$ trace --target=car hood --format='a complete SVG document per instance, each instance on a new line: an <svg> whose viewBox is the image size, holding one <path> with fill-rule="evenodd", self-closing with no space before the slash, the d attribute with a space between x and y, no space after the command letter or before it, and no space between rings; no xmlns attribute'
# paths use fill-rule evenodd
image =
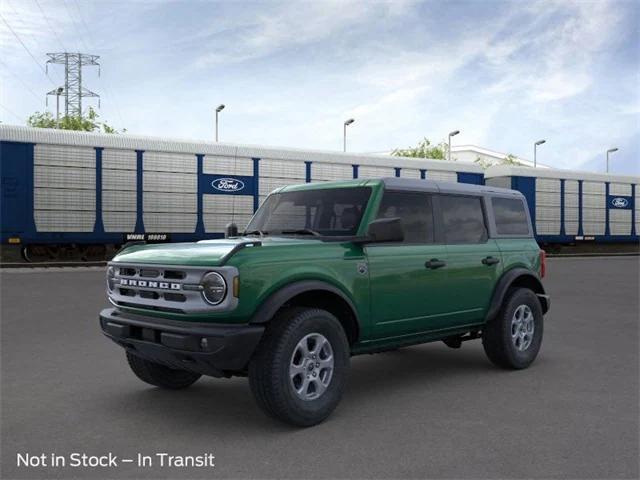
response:
<svg viewBox="0 0 640 480"><path fill-rule="evenodd" d="M257 238L252 236L229 239L205 240L199 242L187 243L143 244L130 246L115 256L113 262L170 265L207 266L215 266L220 265L224 258L238 245L247 242L262 242L261 248L284 246L322 244L321 240L302 238L274 237ZM249 246L245 248L255 248Z"/></svg>

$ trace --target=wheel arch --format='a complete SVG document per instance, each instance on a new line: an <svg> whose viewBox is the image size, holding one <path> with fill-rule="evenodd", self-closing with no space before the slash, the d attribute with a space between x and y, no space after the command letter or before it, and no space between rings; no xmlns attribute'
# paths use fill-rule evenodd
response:
<svg viewBox="0 0 640 480"><path fill-rule="evenodd" d="M259 324L269 322L280 309L291 306L301 306L326 310L334 315L340 322L345 330L350 345L354 344L358 339L361 331L359 318L355 306L349 297L339 288L324 281L316 280L304 280L287 284L266 298L253 314L250 323Z"/></svg>
<svg viewBox="0 0 640 480"><path fill-rule="evenodd" d="M527 288L533 291L537 296L541 304L543 314L549 310L550 306L549 298L538 275L527 269L523 268L514 268L505 272L500 278L495 286L490 305L485 320L488 321L494 318L499 312L505 297L509 289L515 287Z"/></svg>

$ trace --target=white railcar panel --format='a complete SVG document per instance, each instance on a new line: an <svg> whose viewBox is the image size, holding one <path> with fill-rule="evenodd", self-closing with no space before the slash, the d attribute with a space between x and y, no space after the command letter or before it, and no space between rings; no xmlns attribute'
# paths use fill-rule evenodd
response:
<svg viewBox="0 0 640 480"><path fill-rule="evenodd" d="M197 193L197 175L193 174L146 171L143 176L143 188L145 192L151 191L162 192L189 193Z"/></svg>
<svg viewBox="0 0 640 480"><path fill-rule="evenodd" d="M145 192L143 196L143 212L171 212L176 213L180 212L187 213L197 213L197 194L154 192Z"/></svg>
<svg viewBox="0 0 640 480"><path fill-rule="evenodd" d="M536 209L539 207L553 207L559 209L561 201L560 191L554 192L540 192L536 191L535 196L535 201Z"/></svg>
<svg viewBox="0 0 640 480"><path fill-rule="evenodd" d="M203 196L203 212L206 214L223 214L230 213L248 215L253 215L253 196L239 195L224 195L208 194Z"/></svg>
<svg viewBox="0 0 640 480"><path fill-rule="evenodd" d="M579 205L579 196L577 193L565 192L564 198L564 202L565 208L577 208Z"/></svg>
<svg viewBox="0 0 640 480"><path fill-rule="evenodd" d="M348 180L353 178L353 166L346 164L336 164L315 162L311 166L311 177L312 181L325 181Z"/></svg>
<svg viewBox="0 0 640 480"><path fill-rule="evenodd" d="M226 225L232 222L236 223L240 231L244 230L248 224L252 216L253 215L247 215L237 214L233 215L230 213L225 214L206 214L203 216L203 220L206 232L211 233L221 233L225 231Z"/></svg>
<svg viewBox="0 0 640 480"><path fill-rule="evenodd" d="M102 155L102 169L109 169L136 170L137 166L137 155L135 151L115 149L104 149Z"/></svg>
<svg viewBox="0 0 640 480"><path fill-rule="evenodd" d="M96 152L94 148L84 147L78 147L62 145L56 145L36 144L34 148L34 164L37 165L66 167L89 168L95 169Z"/></svg>
<svg viewBox="0 0 640 480"><path fill-rule="evenodd" d="M426 173L426 178L432 180L436 180L453 182L457 182L457 173L455 172L435 170L428 170Z"/></svg>
<svg viewBox="0 0 640 480"><path fill-rule="evenodd" d="M610 183L609 190L610 195L616 195L631 196L632 192L631 184Z"/></svg>
<svg viewBox="0 0 640 480"><path fill-rule="evenodd" d="M599 182L583 181L583 194L593 194L606 195L606 187L604 182Z"/></svg>
<svg viewBox="0 0 640 480"><path fill-rule="evenodd" d="M157 233L192 233L196 230L197 214L185 213L164 213L144 212L144 224L146 232Z"/></svg>
<svg viewBox="0 0 640 480"><path fill-rule="evenodd" d="M536 192L560 192L560 180L556 179L536 178L535 183Z"/></svg>
<svg viewBox="0 0 640 480"><path fill-rule="evenodd" d="M34 187L69 189L90 189L95 191L95 168L62 167L35 165L34 170Z"/></svg>
<svg viewBox="0 0 640 480"><path fill-rule="evenodd" d="M146 151L143 154L143 171L187 173L197 173L197 159L195 154L186 154Z"/></svg>
<svg viewBox="0 0 640 480"><path fill-rule="evenodd" d="M135 170L127 170L103 169L102 174L102 184L103 190L128 191L137 191L137 174Z"/></svg>
<svg viewBox="0 0 640 480"><path fill-rule="evenodd" d="M95 210L96 204L96 190L71 189L35 188L34 193L34 208L37 210Z"/></svg>
<svg viewBox="0 0 640 480"><path fill-rule="evenodd" d="M606 196L598 194L594 195L595 194L583 194L583 201L582 203L584 208L588 208L605 209L606 207Z"/></svg>
<svg viewBox="0 0 640 480"><path fill-rule="evenodd" d="M137 196L135 191L127 191L103 190L102 195L102 201L103 211L135 212L137 208Z"/></svg>
<svg viewBox="0 0 640 480"><path fill-rule="evenodd" d="M37 232L92 232L95 224L95 211L50 210L34 210L34 215Z"/></svg>
<svg viewBox="0 0 640 480"><path fill-rule="evenodd" d="M569 222L565 221L565 234L568 235L576 235L578 234L579 224L578 222L572 222L574 221Z"/></svg>
<svg viewBox="0 0 640 480"><path fill-rule="evenodd" d="M587 221L592 222L596 221L604 223L606 218L606 209L599 209L583 208L583 221Z"/></svg>
<svg viewBox="0 0 640 480"><path fill-rule="evenodd" d="M536 219L536 233L539 235L558 235L560 232L560 223L558 219L558 221L548 220L540 220Z"/></svg>
<svg viewBox="0 0 640 480"><path fill-rule="evenodd" d="M632 216L631 218L632 211L625 209L609 209L610 230L610 234L615 235L631 235L631 226Z"/></svg>
<svg viewBox="0 0 640 480"><path fill-rule="evenodd" d="M230 175L253 176L253 161L251 158L241 157L228 157L209 155L205 155L203 165L203 173L208 174L213 174Z"/></svg>
<svg viewBox="0 0 640 480"><path fill-rule="evenodd" d="M306 164L302 161L295 161L277 160L265 158L260 160L259 165L260 182L262 183L264 178L273 178L300 179L303 181L298 183L304 183L304 179L306 178Z"/></svg>
<svg viewBox="0 0 640 480"><path fill-rule="evenodd" d="M576 195L579 191L579 182L574 180L566 180L565 183L565 193L576 193Z"/></svg>
<svg viewBox="0 0 640 480"><path fill-rule="evenodd" d="M401 170L401 177L404 178L421 179L421 173L419 169L403 168Z"/></svg>
<svg viewBox="0 0 640 480"><path fill-rule="evenodd" d="M370 166L364 165L360 165L358 169L358 178L367 178L390 177L395 177L395 168L391 167Z"/></svg>
<svg viewBox="0 0 640 480"><path fill-rule="evenodd" d="M583 221L583 234L587 236L596 235L604 235L605 231L605 222L589 222Z"/></svg>
<svg viewBox="0 0 640 480"><path fill-rule="evenodd" d="M536 220L555 220L559 221L561 213L559 208L551 207L540 207L536 206Z"/></svg>
<svg viewBox="0 0 640 480"><path fill-rule="evenodd" d="M114 211L103 211L103 223L105 232L134 232L136 221L136 212Z"/></svg>

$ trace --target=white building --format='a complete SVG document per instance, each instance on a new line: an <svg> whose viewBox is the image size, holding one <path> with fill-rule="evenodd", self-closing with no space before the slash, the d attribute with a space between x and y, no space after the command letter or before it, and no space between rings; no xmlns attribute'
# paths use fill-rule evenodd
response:
<svg viewBox="0 0 640 480"><path fill-rule="evenodd" d="M453 145L451 148L451 159L462 162L473 163L479 158L483 164L499 165L503 160L507 158L508 154L473 145ZM524 166L533 167L533 161L514 156L515 160ZM551 168L548 166L537 162L537 167L542 168Z"/></svg>

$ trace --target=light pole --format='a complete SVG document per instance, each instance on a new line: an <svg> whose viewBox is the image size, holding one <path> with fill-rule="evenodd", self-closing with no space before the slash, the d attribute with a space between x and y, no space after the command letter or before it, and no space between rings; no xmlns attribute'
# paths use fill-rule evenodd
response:
<svg viewBox="0 0 640 480"><path fill-rule="evenodd" d="M608 174L609 170L609 154L614 152L618 151L618 150L617 146L606 151L606 171Z"/></svg>
<svg viewBox="0 0 640 480"><path fill-rule="evenodd" d="M355 121L352 117L344 122L343 129L343 151L346 152L346 132L347 126L352 124Z"/></svg>
<svg viewBox="0 0 640 480"><path fill-rule="evenodd" d="M215 141L218 142L218 117L220 112L225 108L225 104L221 104L216 108L215 113Z"/></svg>
<svg viewBox="0 0 640 480"><path fill-rule="evenodd" d="M60 128L59 121L59 98L62 93L63 93L64 89L63 87L58 87L56 90L56 128Z"/></svg>
<svg viewBox="0 0 640 480"><path fill-rule="evenodd" d="M538 167L537 166L537 146L540 145L544 144L546 141L545 139L541 139L534 143L534 168Z"/></svg>
<svg viewBox="0 0 640 480"><path fill-rule="evenodd" d="M451 161L451 138L454 136L458 135L460 132L459 130L457 130L450 132L448 135L448 161Z"/></svg>

